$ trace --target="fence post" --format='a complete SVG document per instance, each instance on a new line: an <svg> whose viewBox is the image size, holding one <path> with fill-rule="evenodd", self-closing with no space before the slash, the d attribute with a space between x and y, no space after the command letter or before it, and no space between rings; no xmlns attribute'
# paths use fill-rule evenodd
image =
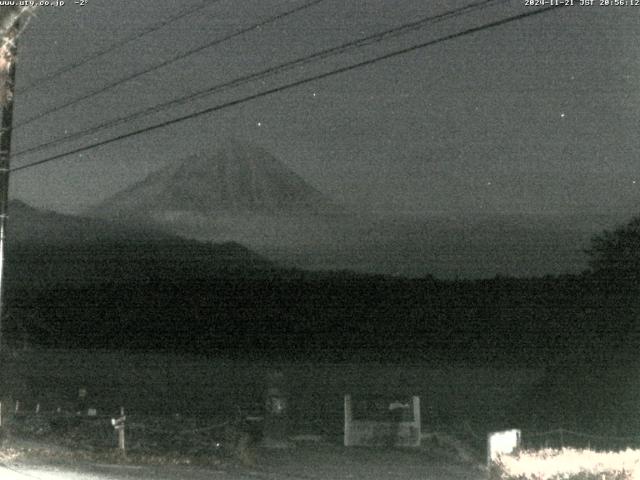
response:
<svg viewBox="0 0 640 480"><path fill-rule="evenodd" d="M121 417L123 420L121 426L119 430L119 447L121 451L122 449L123 454L126 454L125 433L125 422L124 424L125 414L124 407L121 407L120 411Z"/></svg>
<svg viewBox="0 0 640 480"><path fill-rule="evenodd" d="M352 398L350 394L345 394L344 399L344 446L351 446L352 442L352 438L351 434L353 417L352 416Z"/></svg>
<svg viewBox="0 0 640 480"><path fill-rule="evenodd" d="M265 420L263 430L263 445L267 448L289 448L288 435L288 416L289 412L287 383L284 374L281 370L276 370L267 373L267 388L265 406Z"/></svg>
<svg viewBox="0 0 640 480"><path fill-rule="evenodd" d="M120 418L112 418L111 422L113 427L118 433L118 447L122 452L123 455L126 455L125 430L125 421L126 419L124 407L120 407Z"/></svg>

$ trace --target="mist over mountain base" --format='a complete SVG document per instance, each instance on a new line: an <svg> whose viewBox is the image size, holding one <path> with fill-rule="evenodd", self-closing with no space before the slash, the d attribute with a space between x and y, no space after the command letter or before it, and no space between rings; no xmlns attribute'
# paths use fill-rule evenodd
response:
<svg viewBox="0 0 640 480"><path fill-rule="evenodd" d="M208 242L237 242L281 266L313 270L351 270L363 273L417 277L432 276L445 279L464 278L488 278L496 276L531 277L580 273L588 267L584 251L589 245L592 236L625 220L615 215L531 215L465 214L435 217L428 210L416 216L377 216L369 213L364 205L357 212L343 207L309 183L286 164L261 147L230 138L221 140L217 149L174 161L86 211L87 216L131 227L141 225L185 238Z"/></svg>
<svg viewBox="0 0 640 480"><path fill-rule="evenodd" d="M585 251L593 235L616 224L617 219L605 216L570 217L521 215L454 218L439 217L413 218L347 214L321 217L212 214L208 216L186 212L153 215L154 226L183 237L212 242L238 242L281 266L313 270L349 270L361 273L415 277L432 276L443 279L466 278L489 278L494 276L531 277L581 273L588 267Z"/></svg>

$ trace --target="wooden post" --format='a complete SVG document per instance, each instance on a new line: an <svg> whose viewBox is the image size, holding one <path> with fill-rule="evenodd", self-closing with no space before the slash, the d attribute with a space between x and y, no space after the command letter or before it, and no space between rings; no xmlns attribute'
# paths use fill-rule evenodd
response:
<svg viewBox="0 0 640 480"><path fill-rule="evenodd" d="M124 423L125 416L125 412L124 407L121 407L120 412L121 418L123 419L119 429L118 430L118 445L123 454L126 455L125 431L125 421Z"/></svg>
<svg viewBox="0 0 640 480"><path fill-rule="evenodd" d="M126 419L124 407L120 407L120 418L112 418L111 421L112 425L118 434L118 448L121 450L122 454L126 456L125 430L125 421Z"/></svg>
<svg viewBox="0 0 640 480"><path fill-rule="evenodd" d="M491 443L492 432L488 432L486 438L486 461L487 469L490 473L493 464L492 451L492 441Z"/></svg>
<svg viewBox="0 0 640 480"><path fill-rule="evenodd" d="M18 29L17 20L13 19L15 23L2 33L0 49L0 104L1 110L0 117L0 350L3 343L2 333L5 310L4 294L5 288L4 284L5 268L4 264L5 250L6 226L8 199L12 121L15 72L16 41Z"/></svg>
<svg viewBox="0 0 640 480"><path fill-rule="evenodd" d="M414 427L417 432L417 440L415 446L420 446L421 442L421 436L422 432L421 425L421 417L420 396L413 396L412 399L413 407L414 423Z"/></svg>
<svg viewBox="0 0 640 480"><path fill-rule="evenodd" d="M280 369L267 373L267 389L265 403L265 420L263 430L263 438L262 443L265 448L289 448L288 435L288 391L284 374Z"/></svg>
<svg viewBox="0 0 640 480"><path fill-rule="evenodd" d="M344 397L344 446L350 446L352 443L351 433L352 419L353 421L352 412L352 400L350 394L346 394Z"/></svg>

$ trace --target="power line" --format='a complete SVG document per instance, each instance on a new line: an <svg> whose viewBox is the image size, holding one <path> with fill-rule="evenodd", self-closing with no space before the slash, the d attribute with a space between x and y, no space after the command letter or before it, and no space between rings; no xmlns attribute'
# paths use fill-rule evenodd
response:
<svg viewBox="0 0 640 480"><path fill-rule="evenodd" d="M398 56L450 40L461 37L544 13L559 7L549 6L491 22L432 40L398 50L367 60L299 80L235 100L204 109L193 113L104 140L66 152L20 166L12 168L11 171L20 171L54 161L70 155L83 152L128 138L172 125L187 120L202 116L207 114L290 89L295 87L367 66Z"/></svg>
<svg viewBox="0 0 640 480"><path fill-rule="evenodd" d="M29 118L14 126L13 129L18 129L43 117L105 92L122 84L149 73L202 51L249 32L256 30L265 25L279 20L311 7L326 0L311 0L303 4L281 13L271 16L264 20L255 23L247 27L241 29L233 33L217 39L183 53L176 54L169 59L106 85L86 94L80 96L67 102L49 109L39 114Z"/></svg>
<svg viewBox="0 0 640 480"><path fill-rule="evenodd" d="M321 60L331 56L343 53L351 49L380 42L423 27L429 24L485 8L492 3L505 2L509 0L482 0L475 3L436 15L424 17L416 21L358 39L302 57L276 65L255 73L244 76L156 105L144 109L68 135L16 152L13 156L18 156L39 151L55 145L93 133L103 129L116 126L147 115L158 112L171 107L224 90L244 84L250 81L265 78L317 60Z"/></svg>
<svg viewBox="0 0 640 480"><path fill-rule="evenodd" d="M104 49L90 54L73 63L62 67L37 79L25 87L17 89L17 93L23 93L34 88L38 87L63 74L76 69L100 57L112 52L116 49L124 45L135 41L145 36L196 12L206 8L221 0L205 0L195 7L184 10L178 14L149 26L140 32L128 36L120 40L115 42Z"/></svg>

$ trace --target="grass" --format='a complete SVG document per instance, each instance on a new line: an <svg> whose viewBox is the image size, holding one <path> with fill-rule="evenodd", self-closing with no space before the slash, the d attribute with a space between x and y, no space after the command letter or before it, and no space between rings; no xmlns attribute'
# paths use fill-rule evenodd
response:
<svg viewBox="0 0 640 480"><path fill-rule="evenodd" d="M14 415L7 419L3 428L4 437L0 457L9 460L26 458L55 463L81 462L104 463L192 465L218 465L222 463L241 463L247 458L246 452L235 448L223 448L224 442L230 435L224 431L226 426L215 425L215 429L207 428L197 419L167 417L128 418L126 431L127 447L126 454L117 449L116 433L110 423L110 418L81 416L70 413L57 412L22 415Z"/></svg>
<svg viewBox="0 0 640 480"><path fill-rule="evenodd" d="M10 392L14 401L19 399L23 409L34 411L38 402L43 410L72 409L77 400L79 387L84 387L87 392L86 406L97 408L99 413L114 413L123 405L128 414L147 415L171 415L178 413L186 416L211 417L263 407L268 372L277 368L285 374L289 396L290 419L299 430L308 422L320 424L331 433L342 433L344 394L420 395L423 424L430 427L460 423L462 419L480 425L490 417L502 417L512 404L539 379L543 372L538 369L494 368L480 368L434 364L412 364L404 365L365 363L263 363L183 355L102 351L33 349L21 352L5 361L5 371L13 377L4 390Z"/></svg>
<svg viewBox="0 0 640 480"><path fill-rule="evenodd" d="M503 455L493 466L490 472L490 480L640 480L640 450L629 449L617 452L598 452L587 449L562 448L564 449L546 449L535 451L522 451L513 455Z"/></svg>
<svg viewBox="0 0 640 480"><path fill-rule="evenodd" d="M485 423L495 417L501 418L510 405L543 374L538 369L476 368L463 365L348 363L264 363L182 355L101 351L33 349L19 352L6 360L4 369L6 389L12 396L2 403L12 410L18 400L25 417L15 419L7 447L21 454L28 449L31 456L75 458L80 461L185 464L251 463L260 460L235 448L242 441L227 442L224 437L235 437L223 428L206 430L209 426L224 423L239 413L252 414L263 410L267 374L275 368L284 372L289 396L290 432L297 434L322 434L339 446L342 440L344 393L420 395L424 432L447 432L465 441L479 451L484 448L485 436L480 433L478 442L453 426L470 423L477 432L488 431ZM469 461L471 455L440 434L426 440L421 456L443 458L457 462L461 456ZM116 435L109 422L110 416L118 416L120 405L125 407L127 418L127 459L116 451ZM83 406L96 408L101 418L78 417L74 412L78 409L78 392L81 387L88 392ZM71 414L53 415L58 408ZM33 415L38 405L41 412L39 416Z"/></svg>

